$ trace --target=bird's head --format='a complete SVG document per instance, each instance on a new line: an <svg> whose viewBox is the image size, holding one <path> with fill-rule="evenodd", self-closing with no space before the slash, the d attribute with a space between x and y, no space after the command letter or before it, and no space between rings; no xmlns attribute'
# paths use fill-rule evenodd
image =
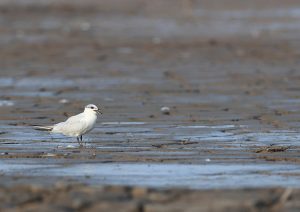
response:
<svg viewBox="0 0 300 212"><path fill-rule="evenodd" d="M85 111L89 111L94 112L100 114L101 114L103 113L99 110L97 106L93 104L88 104L90 105L85 106Z"/></svg>

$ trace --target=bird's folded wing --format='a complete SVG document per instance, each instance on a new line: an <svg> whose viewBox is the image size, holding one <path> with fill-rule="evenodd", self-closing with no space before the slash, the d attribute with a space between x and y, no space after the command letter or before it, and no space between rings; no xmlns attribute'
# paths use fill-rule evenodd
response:
<svg viewBox="0 0 300 212"><path fill-rule="evenodd" d="M79 115L73 116L69 118L64 122L59 123L54 126L54 132L60 132L66 134L80 134L84 131L86 127L86 123L84 120L82 115L81 114L77 114Z"/></svg>

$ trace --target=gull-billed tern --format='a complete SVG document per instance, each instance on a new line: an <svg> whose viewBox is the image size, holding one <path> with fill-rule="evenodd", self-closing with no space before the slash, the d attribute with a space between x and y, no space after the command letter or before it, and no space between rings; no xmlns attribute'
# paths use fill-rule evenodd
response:
<svg viewBox="0 0 300 212"><path fill-rule="evenodd" d="M82 113L69 117L66 121L50 126L36 126L34 127L36 130L49 131L53 133L59 133L67 136L76 137L79 144L82 145L82 136L87 133L91 131L94 127L97 119L97 114L102 114L101 112L96 105L92 104L88 104L90 105L87 105Z"/></svg>

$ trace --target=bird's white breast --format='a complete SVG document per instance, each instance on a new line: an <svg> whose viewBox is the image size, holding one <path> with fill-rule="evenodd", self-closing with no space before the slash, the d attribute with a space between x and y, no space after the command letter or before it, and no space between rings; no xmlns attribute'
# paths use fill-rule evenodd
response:
<svg viewBox="0 0 300 212"><path fill-rule="evenodd" d="M86 126L83 134L84 134L88 132L93 129L97 119L97 115L95 114L86 114Z"/></svg>

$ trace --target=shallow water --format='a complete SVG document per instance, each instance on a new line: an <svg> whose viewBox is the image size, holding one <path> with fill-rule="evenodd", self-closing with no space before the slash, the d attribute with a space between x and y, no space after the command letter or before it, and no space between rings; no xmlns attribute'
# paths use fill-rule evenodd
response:
<svg viewBox="0 0 300 212"><path fill-rule="evenodd" d="M300 172L300 165L270 164L243 164L239 165L229 164L198 164L149 164L145 163L141 164L132 163L128 164L124 163L116 163L104 164L100 163L66 164L61 165L47 164L36 164L36 162L26 161L25 164L18 164L17 160L10 161L10 160L1 161L0 171L6 175L17 175L40 177L69 177L74 180L94 185L101 185L105 184L142 186L164 188L170 188L179 187L197 189L208 189L256 187L265 187L278 186L299 188Z"/></svg>
<svg viewBox="0 0 300 212"><path fill-rule="evenodd" d="M278 186L299 187L300 177L300 167L299 163L293 164L261 162L257 164L251 158L259 157L252 151L262 146L266 146L272 144L297 147L300 145L300 138L297 132L285 130L276 130L263 133L244 132L248 127L244 125L179 125L175 127L144 122L103 122L86 138L87 143L85 148L79 148L75 139L34 130L30 127L21 126L1 127L0 130L6 132L1 134L1 140L2 144L1 155L12 159L4 159L0 165L1 173L11 176L17 175L41 177L69 177L74 180L90 184L106 184L133 185L157 187L183 187L197 189L237 188L252 187L265 187ZM19 153L27 155L35 155L40 159L17 160ZM224 152L220 155L213 151ZM158 163L159 159L166 162ZM91 162L89 158L94 158Z"/></svg>
<svg viewBox="0 0 300 212"><path fill-rule="evenodd" d="M234 0L224 4L212 4L208 0L200 4L190 0L190 7L174 1L171 7L149 3L141 4L136 0L124 7L111 4L99 6L97 1L81 4L77 1L64 1L63 5L43 3L36 1L6 1L1 7L5 11L0 18L1 37L0 84L0 167L3 175L16 176L40 176L46 182L50 176L61 178L66 176L91 184L134 184L159 187L219 188L233 187L298 186L300 137L299 89L300 79L298 70L299 62L299 5L290 3L266 4L262 1L244 2ZM98 104L103 112L94 130L84 137L85 147L80 149L76 139L33 130L32 125L47 125L56 123L82 111L83 106L90 103ZM288 148L281 151L270 152L267 148L276 146ZM160 110L164 106L170 108L170 115L162 114Z"/></svg>

